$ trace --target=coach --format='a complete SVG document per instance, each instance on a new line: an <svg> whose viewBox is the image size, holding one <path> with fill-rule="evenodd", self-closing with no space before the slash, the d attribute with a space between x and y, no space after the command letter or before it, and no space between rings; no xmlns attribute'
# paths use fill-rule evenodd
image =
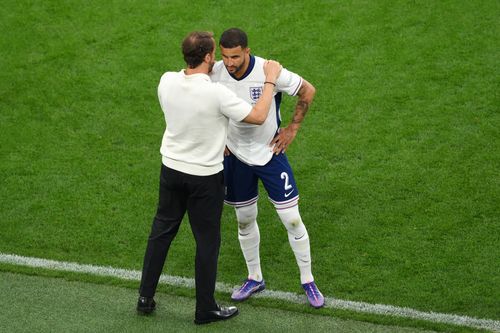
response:
<svg viewBox="0 0 500 333"><path fill-rule="evenodd" d="M220 245L220 222L224 198L223 165L223 155L229 119L255 124L262 124L265 120L272 101L273 88L281 69L280 63L269 61L265 63L266 82L260 98L254 107L239 98L231 91L222 85L211 82L208 74L212 69L215 62L215 40L210 32L192 32L182 42L182 51L187 68L178 72L166 72L161 78L158 89L159 101L165 117L166 125L160 152L162 156L158 207L152 225L145 254L137 308L139 313L148 314L154 311L156 303L153 299L171 242L175 238L184 215L187 211L191 228L196 242L195 273L196 293L195 324L202 324L230 318L236 315L239 310L235 307L220 307L214 299L218 257Z"/></svg>

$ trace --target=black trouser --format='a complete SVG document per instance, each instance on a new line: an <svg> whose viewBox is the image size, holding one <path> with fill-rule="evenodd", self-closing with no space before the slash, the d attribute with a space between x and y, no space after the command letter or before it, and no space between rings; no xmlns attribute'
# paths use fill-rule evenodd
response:
<svg viewBox="0 0 500 333"><path fill-rule="evenodd" d="M195 272L196 294L196 311L210 311L216 308L214 296L220 241L220 221L222 212L224 195L223 172L208 176L196 176L183 173L166 167L162 165L160 177L159 203L156 215L154 219L145 254L140 288L139 292L141 296L153 297L159 280L171 242L175 238L184 215L187 210L191 227L196 243Z"/></svg>

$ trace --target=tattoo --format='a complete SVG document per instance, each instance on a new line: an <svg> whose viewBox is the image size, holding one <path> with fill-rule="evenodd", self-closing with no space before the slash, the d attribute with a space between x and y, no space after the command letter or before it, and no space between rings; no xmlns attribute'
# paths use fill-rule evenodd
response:
<svg viewBox="0 0 500 333"><path fill-rule="evenodd" d="M315 88L306 81L305 80L298 93L298 99L293 116L292 120L292 124L300 125L309 109L310 104L311 104L315 94Z"/></svg>
<svg viewBox="0 0 500 333"><path fill-rule="evenodd" d="M309 102L301 98L297 103L295 111L293 116L292 123L296 124L300 124L303 120L309 108Z"/></svg>

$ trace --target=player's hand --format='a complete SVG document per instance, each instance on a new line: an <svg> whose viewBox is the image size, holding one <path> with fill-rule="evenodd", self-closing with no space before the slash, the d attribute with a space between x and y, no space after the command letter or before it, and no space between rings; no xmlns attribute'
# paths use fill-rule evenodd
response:
<svg viewBox="0 0 500 333"><path fill-rule="evenodd" d="M230 156L231 154L231 153L227 146L225 146L224 152L224 156Z"/></svg>
<svg viewBox="0 0 500 333"><path fill-rule="evenodd" d="M275 83L281 71L282 67L280 63L276 61L272 60L266 60L266 61L264 65L264 72L266 76L266 81L269 81Z"/></svg>
<svg viewBox="0 0 500 333"><path fill-rule="evenodd" d="M280 128L278 133L271 142L270 145L272 148L273 153L277 155L281 153L285 153L287 148L291 144L295 137L299 128L294 126L289 125L288 127L284 128Z"/></svg>

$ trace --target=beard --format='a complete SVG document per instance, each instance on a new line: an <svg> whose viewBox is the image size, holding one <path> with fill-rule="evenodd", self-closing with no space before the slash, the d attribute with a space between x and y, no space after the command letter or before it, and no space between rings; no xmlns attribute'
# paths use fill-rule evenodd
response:
<svg viewBox="0 0 500 333"><path fill-rule="evenodd" d="M238 66L230 66L232 67L226 66L226 68L230 74L234 74L238 73L245 65L245 58L242 63Z"/></svg>

